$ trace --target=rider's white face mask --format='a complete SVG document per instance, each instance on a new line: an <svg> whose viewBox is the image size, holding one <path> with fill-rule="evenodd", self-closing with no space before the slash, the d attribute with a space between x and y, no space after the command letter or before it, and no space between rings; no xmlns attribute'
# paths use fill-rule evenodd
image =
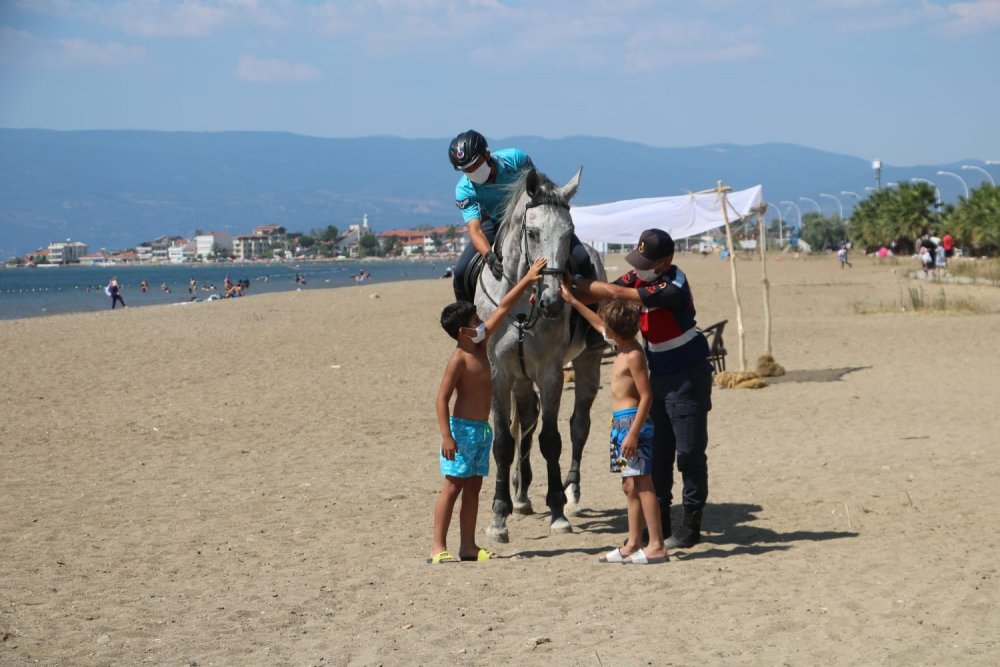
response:
<svg viewBox="0 0 1000 667"><path fill-rule="evenodd" d="M484 340L486 336L486 327L485 323L480 323L475 330L475 334L471 337L471 341L478 344Z"/></svg>
<svg viewBox="0 0 1000 667"><path fill-rule="evenodd" d="M636 274L638 278L645 282L652 282L656 280L660 275L660 273L654 270L642 270L636 269Z"/></svg>
<svg viewBox="0 0 1000 667"><path fill-rule="evenodd" d="M478 168L471 172L466 172L467 177L475 184L482 184L486 182L490 176L491 168L490 160L486 159Z"/></svg>

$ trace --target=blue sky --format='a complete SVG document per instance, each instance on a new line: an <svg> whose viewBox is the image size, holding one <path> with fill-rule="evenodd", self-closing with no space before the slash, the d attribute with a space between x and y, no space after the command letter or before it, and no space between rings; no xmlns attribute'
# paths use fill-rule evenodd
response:
<svg viewBox="0 0 1000 667"><path fill-rule="evenodd" d="M417 138L448 138L471 126L494 138L528 134L554 138L576 135L603 136L661 146L787 142L903 165L1000 159L998 64L1000 60L1000 0L811 0L688 0L681 2L654 0L353 0L318 2L287 0L94 1L0 0L0 126L64 129L273 130L328 137L383 135Z"/></svg>

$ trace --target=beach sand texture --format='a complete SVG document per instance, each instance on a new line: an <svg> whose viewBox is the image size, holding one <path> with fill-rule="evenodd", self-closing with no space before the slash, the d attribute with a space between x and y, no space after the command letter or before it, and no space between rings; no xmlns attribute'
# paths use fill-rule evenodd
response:
<svg viewBox="0 0 1000 667"><path fill-rule="evenodd" d="M434 396L453 342L439 329L438 314L452 294L447 280L255 296L247 299L0 322L0 665L469 665L926 664L1000 664L998 393L1000 382L1000 288L922 283L859 256L853 270L841 270L835 257L797 260L783 255L771 263L774 358L791 372L855 368L836 381L778 382L760 390L715 390L710 422L710 506L705 510L705 543L652 567L599 564L596 556L622 542L626 523L619 479L607 471L608 365L583 463L583 501L573 534L548 535L543 460L533 451L535 515L511 517L511 543L491 546L482 533L489 520L494 477L483 483L479 540L503 556L493 562L428 566L432 508L439 486ZM677 255L692 283L702 326L727 317L728 367L738 368L735 313L725 261ZM750 367L763 350L760 265L738 261ZM919 285L931 296L972 297L986 313L915 314L892 307ZM569 399L563 403L564 472L569 459ZM609 276L625 269L623 256L608 256ZM881 308L887 312L857 314L859 304ZM449 543L457 547L457 517Z"/></svg>

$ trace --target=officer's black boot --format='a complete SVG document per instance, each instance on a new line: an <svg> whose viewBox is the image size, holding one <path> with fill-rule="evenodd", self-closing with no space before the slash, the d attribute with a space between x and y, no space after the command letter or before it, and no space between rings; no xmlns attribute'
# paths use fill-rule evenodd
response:
<svg viewBox="0 0 1000 667"><path fill-rule="evenodd" d="M685 506L684 509L682 524L675 533L668 538L665 542L666 548L688 548L698 544L701 540L700 528L702 515L702 508L692 509Z"/></svg>

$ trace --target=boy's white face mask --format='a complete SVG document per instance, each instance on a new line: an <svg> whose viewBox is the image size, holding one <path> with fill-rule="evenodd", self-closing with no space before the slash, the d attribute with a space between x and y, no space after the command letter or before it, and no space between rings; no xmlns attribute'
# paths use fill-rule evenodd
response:
<svg viewBox="0 0 1000 667"><path fill-rule="evenodd" d="M608 337L606 330L602 329L601 331L604 341L614 350L617 346L614 340Z"/></svg>
<svg viewBox="0 0 1000 667"><path fill-rule="evenodd" d="M474 184L484 184L490 176L491 168L490 160L486 159L478 168L471 172L467 172L466 175Z"/></svg>
<svg viewBox="0 0 1000 667"><path fill-rule="evenodd" d="M485 323L480 323L475 330L475 334L471 338L472 342L477 344L481 342L485 339L486 335L486 327Z"/></svg>

